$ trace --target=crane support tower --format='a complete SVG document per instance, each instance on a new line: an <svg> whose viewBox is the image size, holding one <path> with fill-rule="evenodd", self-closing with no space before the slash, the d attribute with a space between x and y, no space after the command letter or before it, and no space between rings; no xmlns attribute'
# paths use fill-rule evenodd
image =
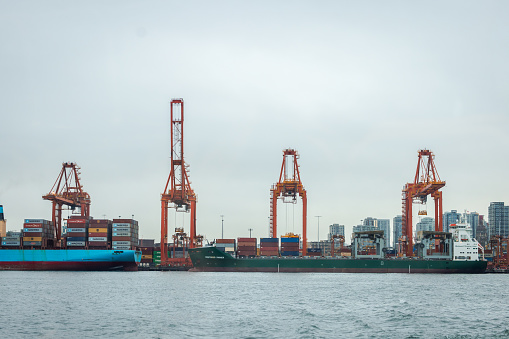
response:
<svg viewBox="0 0 509 339"><path fill-rule="evenodd" d="M306 191L303 186L300 178L299 167L297 160L299 156L296 150L290 149L285 149L283 152L283 160L279 180L279 181L271 187L270 206L269 231L269 237L277 238L277 200L281 197L284 203L296 203L298 194L302 198L303 208L303 223L302 246L302 251L303 255L307 255L307 226L306 222L307 218L307 198Z"/></svg>
<svg viewBox="0 0 509 339"><path fill-rule="evenodd" d="M80 209L81 216L85 217L89 217L90 213L90 207L91 201L90 196L87 192L83 191L83 186L81 185L79 176L81 173L79 172L80 168L77 164L70 162L62 163L62 169L49 193L41 197L45 200L48 200L52 202L52 220L57 242L57 244L60 244L61 238L62 214L63 206L67 206L70 210Z"/></svg>
<svg viewBox="0 0 509 339"><path fill-rule="evenodd" d="M196 247L195 241L196 237L196 195L192 189L190 184L187 167L184 161L184 141L183 137L184 109L184 104L183 99L172 99L170 103L171 133L171 170L163 192L161 195L161 265L168 265L168 211L170 202L177 212L190 212L190 228L189 247L192 248Z"/></svg>
<svg viewBox="0 0 509 339"><path fill-rule="evenodd" d="M403 246L403 252L408 257L413 256L413 240L412 217L412 203L418 203L425 204L427 200L427 196L430 195L434 198L435 206L435 232L442 232L442 192L439 190L446 185L445 181L441 181L434 163L434 154L428 150L419 150L417 167L413 183L406 183L402 191L402 235L401 242Z"/></svg>

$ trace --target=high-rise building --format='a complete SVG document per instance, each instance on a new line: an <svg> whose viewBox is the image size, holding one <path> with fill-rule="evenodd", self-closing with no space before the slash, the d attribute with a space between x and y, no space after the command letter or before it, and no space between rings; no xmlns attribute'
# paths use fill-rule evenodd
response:
<svg viewBox="0 0 509 339"><path fill-rule="evenodd" d="M402 217L401 215L397 215L397 216L393 218L393 247L396 248L397 248L397 244L399 240L399 239L402 235Z"/></svg>
<svg viewBox="0 0 509 339"><path fill-rule="evenodd" d="M449 225L459 223L461 219L461 214L456 211L458 210L450 210L452 211L443 213L443 223L442 228L444 232L449 232Z"/></svg>
<svg viewBox="0 0 509 339"><path fill-rule="evenodd" d="M479 215L479 222L476 230L475 237L478 242L484 247L486 248L488 244L488 225L486 221L485 222L484 217L483 215Z"/></svg>
<svg viewBox="0 0 509 339"><path fill-rule="evenodd" d="M415 231L416 233L420 231L435 231L435 222L434 218L430 217L425 217L421 219L421 221L416 224Z"/></svg>
<svg viewBox="0 0 509 339"><path fill-rule="evenodd" d="M472 230L472 234L474 238L475 237L479 223L479 213L475 212L470 212L466 214L466 221L470 226Z"/></svg>
<svg viewBox="0 0 509 339"><path fill-rule="evenodd" d="M366 226L371 226L376 227L377 225L377 218L368 217L363 220L363 225Z"/></svg>
<svg viewBox="0 0 509 339"><path fill-rule="evenodd" d="M344 237L345 235L345 226L343 225L335 224L331 224L333 225L329 225L329 232L327 240L330 240L332 235L340 235Z"/></svg>
<svg viewBox="0 0 509 339"><path fill-rule="evenodd" d="M388 248L391 244L390 222L390 219L378 219L377 222L378 229L384 231L385 243Z"/></svg>
<svg viewBox="0 0 509 339"><path fill-rule="evenodd" d="M491 202L488 211L489 230L488 235L490 239L492 236L499 235L505 237L509 236L509 206L504 206L504 202Z"/></svg>

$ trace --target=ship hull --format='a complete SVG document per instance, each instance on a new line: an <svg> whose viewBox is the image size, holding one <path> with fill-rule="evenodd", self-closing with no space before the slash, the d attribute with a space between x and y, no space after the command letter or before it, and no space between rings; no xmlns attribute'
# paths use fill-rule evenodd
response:
<svg viewBox="0 0 509 339"><path fill-rule="evenodd" d="M191 271L212 272L280 272L297 273L301 272L340 273L470 273L485 273L487 262L483 261L424 260L418 259L365 259L343 258L304 258L294 257L290 258L274 257L237 259L213 247L196 248L189 251L194 267Z"/></svg>
<svg viewBox="0 0 509 339"><path fill-rule="evenodd" d="M110 271L114 270L129 271L137 271L139 263L141 259L141 252L130 250L63 250L29 250L7 249L0 249L0 270L16 270L39 271Z"/></svg>

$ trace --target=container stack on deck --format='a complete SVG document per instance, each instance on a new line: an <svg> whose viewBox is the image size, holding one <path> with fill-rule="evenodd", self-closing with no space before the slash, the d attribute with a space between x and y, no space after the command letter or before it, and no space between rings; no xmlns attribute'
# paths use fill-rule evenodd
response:
<svg viewBox="0 0 509 339"><path fill-rule="evenodd" d="M89 220L86 218L72 218L67 220L67 230L65 238L66 240L66 248L79 248L81 249L86 247L87 243L88 232Z"/></svg>
<svg viewBox="0 0 509 339"><path fill-rule="evenodd" d="M6 236L2 238L1 245L3 247L8 248L12 248L21 247L22 243L22 232L8 231L7 230Z"/></svg>
<svg viewBox="0 0 509 339"><path fill-rule="evenodd" d="M112 242L112 250L128 250L135 249L138 245L138 221L131 219L113 219Z"/></svg>
<svg viewBox="0 0 509 339"><path fill-rule="evenodd" d="M224 248L224 251L227 253L231 254L235 254L235 239L216 239L216 247L220 248Z"/></svg>
<svg viewBox="0 0 509 339"><path fill-rule="evenodd" d="M23 248L45 248L48 246L52 246L55 236L52 224L49 220L39 219L25 219L23 226Z"/></svg>
<svg viewBox="0 0 509 339"><path fill-rule="evenodd" d="M96 220L90 220L89 224L88 233L88 245L89 249L108 249L110 248L112 232L112 221L108 220L94 219Z"/></svg>
<svg viewBox="0 0 509 339"><path fill-rule="evenodd" d="M317 248L316 247L312 248L308 248L307 251L307 255L310 256L320 256L322 255L322 251L321 248Z"/></svg>
<svg viewBox="0 0 509 339"><path fill-rule="evenodd" d="M139 239L139 250L141 250L142 254L141 262L141 266L147 267L149 266L153 266L154 241L153 239ZM160 251L159 253L159 260L160 258Z"/></svg>
<svg viewBox="0 0 509 339"><path fill-rule="evenodd" d="M279 239L277 238L261 238L260 241L260 255L263 256L278 256L279 254Z"/></svg>
<svg viewBox="0 0 509 339"><path fill-rule="evenodd" d="M299 237L293 236L281 236L281 255L284 256L299 256Z"/></svg>
<svg viewBox="0 0 509 339"><path fill-rule="evenodd" d="M257 255L257 239L255 238L238 238L237 241L237 256L240 257L253 257Z"/></svg>

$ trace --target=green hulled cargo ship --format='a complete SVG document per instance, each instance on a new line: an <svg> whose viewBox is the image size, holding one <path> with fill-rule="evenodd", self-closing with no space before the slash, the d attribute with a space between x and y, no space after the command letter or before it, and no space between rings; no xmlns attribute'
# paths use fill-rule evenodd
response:
<svg viewBox="0 0 509 339"><path fill-rule="evenodd" d="M205 247L190 249L189 253L194 267L192 271L234 272L320 272L345 273L484 273L488 263L480 256L478 250L482 248L476 240L471 237L471 229L465 224L450 225L451 233L424 231L419 234L420 239L417 245L416 256L411 258L401 257L385 257L383 231L356 232L352 247L352 256L338 257L318 257L300 256L298 252L293 256L276 255L272 256L253 256L249 257L241 256L236 257L217 247ZM371 242L372 247L377 250L375 254L368 255L362 252L362 247L367 241Z"/></svg>
<svg viewBox="0 0 509 339"><path fill-rule="evenodd" d="M202 247L188 250L194 266L193 271L232 272L320 272L343 273L485 273L487 261L464 261L437 259L418 259L394 258L382 259L378 258L368 259L347 258L299 257L270 257L236 258L229 254L222 251L216 247Z"/></svg>

